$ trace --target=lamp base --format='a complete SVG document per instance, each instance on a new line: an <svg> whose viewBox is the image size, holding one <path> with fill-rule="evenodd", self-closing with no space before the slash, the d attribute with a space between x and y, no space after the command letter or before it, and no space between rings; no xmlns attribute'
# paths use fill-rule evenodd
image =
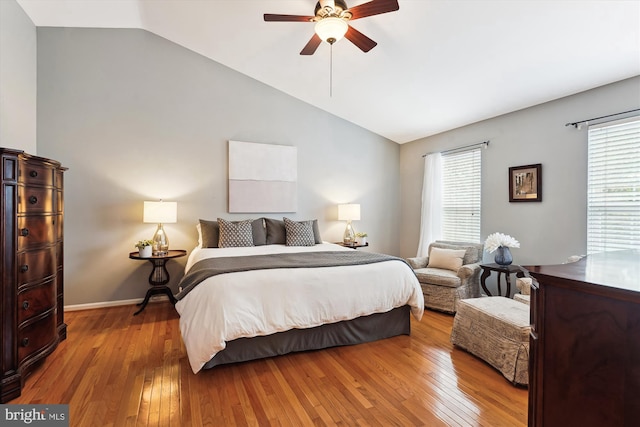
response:
<svg viewBox="0 0 640 427"><path fill-rule="evenodd" d="M152 251L154 256L158 256L167 255L169 250L169 240L165 232L162 224L160 223L152 239L153 243L152 247L154 251Z"/></svg>
<svg viewBox="0 0 640 427"><path fill-rule="evenodd" d="M351 245L355 244L356 236L350 220L349 220L346 227L343 237L343 243L347 245Z"/></svg>

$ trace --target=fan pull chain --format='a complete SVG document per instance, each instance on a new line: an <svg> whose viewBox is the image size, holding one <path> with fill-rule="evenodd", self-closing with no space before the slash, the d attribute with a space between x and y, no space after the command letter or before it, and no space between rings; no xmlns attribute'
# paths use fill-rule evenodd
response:
<svg viewBox="0 0 640 427"><path fill-rule="evenodd" d="M333 43L331 43L330 46L330 97L332 97L332 88L333 82L332 84L333 62Z"/></svg>

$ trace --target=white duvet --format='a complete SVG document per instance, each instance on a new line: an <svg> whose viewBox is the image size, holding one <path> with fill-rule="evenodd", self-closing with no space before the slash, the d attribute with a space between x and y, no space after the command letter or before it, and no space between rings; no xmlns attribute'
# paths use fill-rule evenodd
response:
<svg viewBox="0 0 640 427"><path fill-rule="evenodd" d="M377 313L386 312L401 306L410 305L413 316L420 321L424 307L423 295L418 280L408 265L398 261L387 261L373 264L335 267L278 269L260 270L223 274L206 279L183 298L175 306L180 316L180 328L193 372L197 373L214 355L226 347L226 342L239 338L267 335L295 328L303 329ZM289 247L282 245L272 245L237 248L196 249L190 254L186 267L187 272L197 261L210 257L224 257L292 252L353 250L333 244L324 243L309 247Z"/></svg>

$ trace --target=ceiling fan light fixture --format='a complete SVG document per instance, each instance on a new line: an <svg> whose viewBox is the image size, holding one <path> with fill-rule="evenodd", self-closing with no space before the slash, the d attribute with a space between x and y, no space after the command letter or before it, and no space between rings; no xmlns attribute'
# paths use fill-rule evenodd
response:
<svg viewBox="0 0 640 427"><path fill-rule="evenodd" d="M322 40L332 44L343 38L348 29L348 23L343 19L336 17L326 17L316 22L315 27L315 32L320 38Z"/></svg>

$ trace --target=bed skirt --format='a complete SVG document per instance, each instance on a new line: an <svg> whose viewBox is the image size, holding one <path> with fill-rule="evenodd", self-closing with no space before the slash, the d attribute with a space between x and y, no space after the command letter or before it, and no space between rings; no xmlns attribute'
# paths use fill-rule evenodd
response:
<svg viewBox="0 0 640 427"><path fill-rule="evenodd" d="M249 338L241 338L227 342L226 348L218 353L205 365L203 369L209 369L219 365L246 361L287 354L287 353L364 343L400 335L410 335L410 306L406 305L384 313L378 313L353 319L306 329L295 329L264 336Z"/></svg>

